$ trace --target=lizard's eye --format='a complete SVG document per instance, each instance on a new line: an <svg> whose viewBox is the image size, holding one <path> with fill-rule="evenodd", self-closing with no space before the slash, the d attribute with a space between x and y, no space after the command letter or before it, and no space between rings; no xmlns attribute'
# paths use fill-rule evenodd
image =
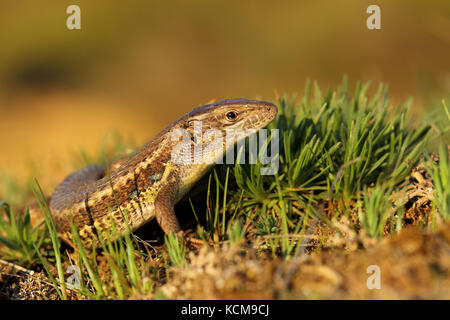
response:
<svg viewBox="0 0 450 320"><path fill-rule="evenodd" d="M233 121L237 118L237 113L233 111L231 111L227 113L226 116L228 120Z"/></svg>

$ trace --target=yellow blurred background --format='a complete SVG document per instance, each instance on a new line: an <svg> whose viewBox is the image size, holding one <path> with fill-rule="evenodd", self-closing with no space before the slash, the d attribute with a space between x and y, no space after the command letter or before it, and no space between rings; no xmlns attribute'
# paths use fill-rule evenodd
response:
<svg viewBox="0 0 450 320"><path fill-rule="evenodd" d="M421 118L450 95L450 0L403 0L369 1L361 0L277 1L255 0L227 1L209 0L181 1L39 0L1 0L0 5L0 171L4 177L27 178L31 170L45 184L53 186L74 168L70 158L81 148L93 153L106 134L115 130L141 144L150 139L172 121L196 106L214 99L235 98L260 98L274 102L276 93L302 92L306 78L317 80L323 89L336 86L346 73L353 84L357 80L370 81L376 86L380 80L389 84L391 101L398 104L410 97L414 98L414 117ZM366 7L375 3L381 7L381 30L369 30L366 26ZM73 3L81 8L81 30L67 30L66 25L66 8Z"/></svg>

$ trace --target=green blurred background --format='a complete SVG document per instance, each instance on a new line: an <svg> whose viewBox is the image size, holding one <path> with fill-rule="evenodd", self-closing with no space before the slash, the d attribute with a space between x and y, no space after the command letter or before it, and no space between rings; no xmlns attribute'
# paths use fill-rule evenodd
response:
<svg viewBox="0 0 450 320"><path fill-rule="evenodd" d="M450 95L450 0L401 0L377 1L351 0L285 1L281 2L261 0L231 1L173 1L39 0L0 0L0 170L16 177L26 177L31 162L42 180L51 175L52 183L59 181L69 170L68 160L80 147L92 152L107 133L115 129L125 136L134 138L137 144L143 143L191 108L214 99L235 98L261 98L274 102L276 94L302 92L306 77L318 81L322 88L335 87L346 73L354 85L356 80L371 81L374 88L380 80L389 84L391 101L398 104L410 97L414 98L413 110L416 120L423 117ZM69 31L66 27L66 7L75 3L81 7L82 30ZM366 9L371 3L381 6L382 30L367 30L366 25Z"/></svg>

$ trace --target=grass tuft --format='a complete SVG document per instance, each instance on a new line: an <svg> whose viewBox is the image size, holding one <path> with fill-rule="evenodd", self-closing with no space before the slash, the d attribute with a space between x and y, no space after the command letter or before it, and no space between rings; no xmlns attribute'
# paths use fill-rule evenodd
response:
<svg viewBox="0 0 450 320"><path fill-rule="evenodd" d="M442 144L440 144L439 149L439 163L437 166L429 157L429 162L430 164L427 169L429 173L432 178L434 185L434 197L433 202L442 216L446 220L450 220L450 166L449 153L447 148Z"/></svg>
<svg viewBox="0 0 450 320"><path fill-rule="evenodd" d="M27 209L23 215L16 215L11 207L5 202L0 202L0 210L2 210L0 214L0 254L2 258L11 261L13 261L21 265L30 266L36 264L39 260L37 253L39 249L47 244L47 236L46 231L39 225L35 227L31 227L29 210Z"/></svg>

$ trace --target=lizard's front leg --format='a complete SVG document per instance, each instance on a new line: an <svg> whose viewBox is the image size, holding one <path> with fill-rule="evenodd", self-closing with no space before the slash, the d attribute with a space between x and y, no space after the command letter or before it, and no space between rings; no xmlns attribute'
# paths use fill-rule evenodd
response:
<svg viewBox="0 0 450 320"><path fill-rule="evenodd" d="M177 186L175 174L171 174L168 178L167 184L159 191L155 199L155 216L158 223L161 227L165 234L169 235L168 234L172 232L179 233L181 230L179 223L174 211L174 199L177 192Z"/></svg>
<svg viewBox="0 0 450 320"><path fill-rule="evenodd" d="M178 185L174 173L169 176L168 182L159 192L155 200L155 213L156 219L158 223L163 230L166 235L169 235L172 231L179 237L183 237L183 232L180 227L179 223L174 211L174 199L177 192ZM189 237L183 239L186 241L197 247L205 245L202 240Z"/></svg>

